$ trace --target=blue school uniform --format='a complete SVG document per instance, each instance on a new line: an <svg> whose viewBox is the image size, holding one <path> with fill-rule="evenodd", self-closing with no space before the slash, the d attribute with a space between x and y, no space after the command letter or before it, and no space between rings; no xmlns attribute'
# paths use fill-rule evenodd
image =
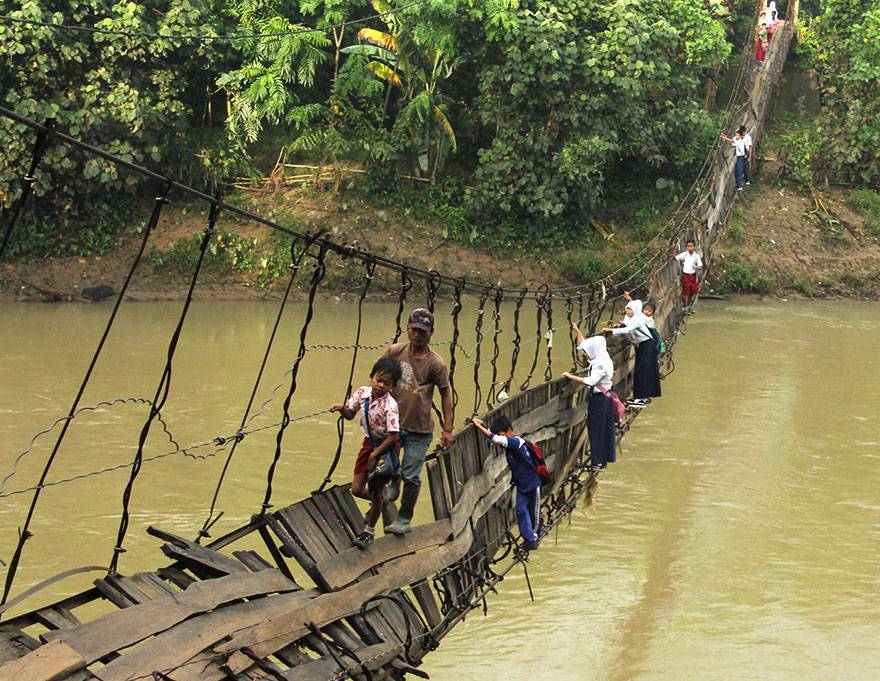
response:
<svg viewBox="0 0 880 681"><path fill-rule="evenodd" d="M505 448L506 459L511 473L513 484L517 490L515 507L517 520L521 535L525 541L527 548L537 548L540 525L540 498L541 480L533 468L537 465L523 439L516 436L493 435L489 439L495 444Z"/></svg>

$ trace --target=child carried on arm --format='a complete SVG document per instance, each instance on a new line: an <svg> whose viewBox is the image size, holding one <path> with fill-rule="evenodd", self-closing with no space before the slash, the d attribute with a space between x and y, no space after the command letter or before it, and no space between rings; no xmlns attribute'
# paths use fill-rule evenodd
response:
<svg viewBox="0 0 880 681"><path fill-rule="evenodd" d="M330 411L341 413L344 418L351 420L360 412L361 428L365 436L356 460L351 488L352 494L357 497L370 500L371 504L365 519L365 528L351 543L363 550L374 542L375 526L382 510L384 487L399 470L399 412L397 403L391 394L391 390L400 379L402 371L400 363L396 359L382 358L375 363L370 373L370 385L359 387L344 404L333 404Z"/></svg>
<svg viewBox="0 0 880 681"><path fill-rule="evenodd" d="M510 419L504 416L498 416L493 419L491 431L482 420L477 418L471 419L474 426L490 439L492 443L504 448L513 483L517 490L516 501L516 515L525 550L531 551L538 548L540 527L540 492L542 481L537 469L539 464L534 458L525 440L515 435Z"/></svg>

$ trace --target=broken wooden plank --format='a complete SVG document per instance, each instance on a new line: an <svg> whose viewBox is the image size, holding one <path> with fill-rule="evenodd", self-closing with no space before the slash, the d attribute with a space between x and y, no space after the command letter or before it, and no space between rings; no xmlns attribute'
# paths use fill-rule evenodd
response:
<svg viewBox="0 0 880 681"><path fill-rule="evenodd" d="M544 427L554 424L559 420L560 402L559 396L552 398L541 406L536 407L513 421L514 432L524 437L528 437L532 433Z"/></svg>
<svg viewBox="0 0 880 681"><path fill-rule="evenodd" d="M300 542L315 562L336 553L334 546L323 533L303 506L303 501L278 511L275 515L281 520L288 532Z"/></svg>
<svg viewBox="0 0 880 681"><path fill-rule="evenodd" d="M111 653L134 644L150 636L165 630L193 615L211 610L227 602L268 594L298 590L300 587L275 570L264 570L259 572L244 572L195 583L186 591L176 595L153 600L119 611L110 613L99 619L67 630L56 632L48 632L43 636L47 640L59 640L75 651L88 665Z"/></svg>
<svg viewBox="0 0 880 681"><path fill-rule="evenodd" d="M332 591L342 588L370 570L398 557L441 544L448 540L452 534L452 525L449 519L414 527L411 532L402 536L386 535L379 538L370 546L363 550L354 547L330 557L316 566L321 573Z"/></svg>
<svg viewBox="0 0 880 681"><path fill-rule="evenodd" d="M233 551L233 556L245 565L249 569L254 572L255 572L267 569L273 569L274 566L267 561L255 551L249 550L241 550L239 551Z"/></svg>
<svg viewBox="0 0 880 681"><path fill-rule="evenodd" d="M22 657L41 645L39 641L14 627L7 625L2 625L0 628L0 664Z"/></svg>
<svg viewBox="0 0 880 681"><path fill-rule="evenodd" d="M437 627L442 620L442 617L433 592L431 588L426 581L421 581L411 586L414 595L418 603L424 617L428 624L432 629Z"/></svg>
<svg viewBox="0 0 880 681"><path fill-rule="evenodd" d="M80 624L79 620L68 611L62 608L48 607L38 610L35 614L39 622L51 630L69 629Z"/></svg>
<svg viewBox="0 0 880 681"><path fill-rule="evenodd" d="M208 577L246 571L245 567L238 561L206 547L151 526L147 528L148 533L166 542L162 547L162 551L169 557L179 562L201 576L204 575Z"/></svg>
<svg viewBox="0 0 880 681"><path fill-rule="evenodd" d="M238 630L230 640L215 647L216 652L230 652L246 647L261 655L269 655L276 649L305 635L309 631L303 622L313 622L319 626L348 616L358 611L361 605L377 594L386 594L420 580L424 574L431 574L450 565L466 554L473 537L468 526L455 540L425 552L400 558L390 563L379 573L340 591L320 595L310 600L298 603L270 620L246 630Z"/></svg>
<svg viewBox="0 0 880 681"><path fill-rule="evenodd" d="M0 666L0 681L56 681L86 666L86 662L82 656L63 642L53 641L42 646L20 658L6 663Z"/></svg>
<svg viewBox="0 0 880 681"><path fill-rule="evenodd" d="M195 618L185 620L145 641L130 651L95 671L95 675L103 681L128 681L132 678L143 676L149 677L154 671L165 672L175 668L174 680L196 679L200 681L228 678L224 671L214 677L205 670L187 663L198 656L204 668L210 660L201 655L206 648L223 640L236 631L257 625L283 612L293 610L296 603L314 597L313 593L305 591L296 591L254 601L236 603L219 608ZM246 573L252 577L266 573ZM280 641L278 647L284 645L287 641Z"/></svg>

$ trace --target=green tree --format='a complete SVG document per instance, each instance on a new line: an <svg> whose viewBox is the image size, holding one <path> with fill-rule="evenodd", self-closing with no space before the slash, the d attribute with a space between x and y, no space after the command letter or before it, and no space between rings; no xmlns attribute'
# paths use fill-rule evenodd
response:
<svg viewBox="0 0 880 681"><path fill-rule="evenodd" d="M880 98L876 95L880 79L880 0L823 0L820 4L821 12L811 19L805 18L800 36L808 50L818 74L822 112L808 136L821 141L821 153L811 154L807 160L812 169L820 174L847 175L859 181L870 182L880 180Z"/></svg>
<svg viewBox="0 0 880 681"><path fill-rule="evenodd" d="M500 58L486 68L481 77L480 109L484 124L495 131L491 142L478 153L476 208L497 220L525 220L537 231L562 223L575 224L600 201L607 172L618 165L657 167L687 159L680 149L690 143L692 130L707 119L700 106L699 79L704 69L729 56L730 47L726 40L723 7L698 0L650 0L638 3L608 3L595 0L534 1L521 14L515 40L499 41Z"/></svg>
<svg viewBox="0 0 880 681"><path fill-rule="evenodd" d="M239 67L221 76L216 82L227 94L229 105L227 124L231 138L251 142L257 140L264 124L294 123L307 114L299 108L304 105L302 91L314 86L317 67L329 58L326 49L332 42L322 30L312 30L300 23L286 18L287 13L299 7L284 0L236 0L227 11L239 21L239 30L242 34L259 36L236 41L236 48L240 51L244 63Z"/></svg>
<svg viewBox="0 0 880 681"><path fill-rule="evenodd" d="M91 34L20 23L0 23L0 99L7 108L40 121L54 117L59 129L134 162L144 163L175 176L191 172L197 166L191 148L193 127L209 112L213 65L222 61L222 53L213 42ZM69 247L99 248L118 229L118 208L134 201L113 201L112 192L132 192L140 186L139 179L114 164L57 146L48 150L36 190L38 198L14 242L12 253L64 251ZM182 33L215 34L222 28L212 0L156 0L140 3L106 0L86 0L72 4L45 0L28 0L3 12L15 18L57 25L63 23L93 26L104 29L169 35ZM0 121L0 184L11 188L4 200L15 200L19 178L32 151L33 133L4 119Z"/></svg>

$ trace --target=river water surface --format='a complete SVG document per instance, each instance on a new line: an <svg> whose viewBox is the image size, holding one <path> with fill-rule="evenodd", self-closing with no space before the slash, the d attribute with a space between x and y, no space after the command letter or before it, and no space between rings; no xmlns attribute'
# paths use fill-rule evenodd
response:
<svg viewBox="0 0 880 681"><path fill-rule="evenodd" d="M545 542L528 567L537 602L531 604L521 571L508 577L489 601L488 617L475 610L425 662L424 668L437 680L474 681L487 678L601 680L656 679L880 679L880 435L878 420L880 306L863 302L778 303L703 303L676 349L676 370L664 383L664 397L647 408L625 440L622 459L603 474L594 505ZM103 306L18 305L0 306L0 476L6 476L35 433L65 414L110 308ZM236 431L274 318L274 304L195 303L179 350L166 415L171 435L184 446ZM114 544L127 468L44 490L14 592L68 567L108 563ZM207 445L191 452L204 460L176 454L145 464L132 499L132 521L120 567L125 573L157 566L166 560L143 528L151 524L193 538L204 518L225 453ZM150 303L125 306L83 404L119 397L153 397L179 303ZM146 407L127 404L85 413L74 423L49 480L64 479L131 460ZM335 418L323 414L291 424L273 489L276 506L296 500L318 486L335 449ZM247 437L237 452L217 507L225 512L214 534L243 523L259 508L274 447L274 427ZM291 411L293 418L323 409L345 392L350 355L316 348L308 353ZM30 496L11 493L34 484L58 428L24 456L0 492L0 558L8 561ZM319 306L309 343L351 343L355 306L328 302ZM294 308L282 330L256 405L267 399L294 355L303 308ZM363 342L380 343L393 329L394 305L369 305ZM85 587L97 574L68 579L29 601L30 607ZM459 356L463 412L472 409L472 363ZM357 436L350 427L342 462L332 479L344 483L350 474ZM160 428L154 428L144 454L151 456L175 449ZM278 397L249 427L273 426L281 413ZM554 374L569 367L567 339L556 340ZM362 384L374 351L364 351L354 384ZM497 364L509 369L509 335ZM471 323L463 342L472 355L475 334ZM487 380L491 340L485 344L483 381ZM428 519L430 502L423 498L417 514ZM450 330L440 327L437 340L449 339Z"/></svg>

